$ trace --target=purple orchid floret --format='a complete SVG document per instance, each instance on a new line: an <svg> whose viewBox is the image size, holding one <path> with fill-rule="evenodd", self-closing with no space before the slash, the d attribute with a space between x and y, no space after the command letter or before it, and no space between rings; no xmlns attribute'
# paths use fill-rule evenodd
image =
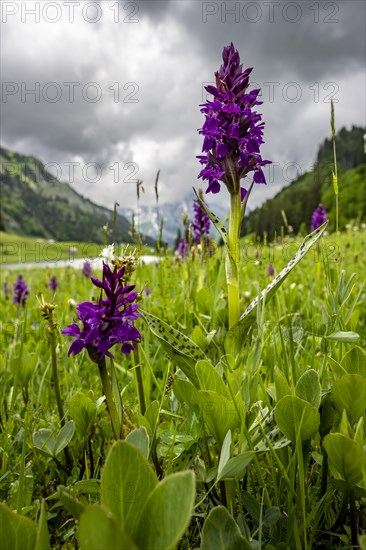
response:
<svg viewBox="0 0 366 550"><path fill-rule="evenodd" d="M195 241L199 242L203 236L203 238L208 237L210 233L210 219L208 215L201 205L198 200L194 200L193 206L194 212L193 232Z"/></svg>
<svg viewBox="0 0 366 550"><path fill-rule="evenodd" d="M90 261L89 260L85 260L83 264L81 272L85 277L90 278L92 273L92 265Z"/></svg>
<svg viewBox="0 0 366 550"><path fill-rule="evenodd" d="M272 277L275 273L275 271L272 263L270 263L267 268L267 272L268 276Z"/></svg>
<svg viewBox="0 0 366 550"><path fill-rule="evenodd" d="M272 161L263 160L260 153L260 147L263 142L263 131L264 123L260 114L253 110L254 106L263 104L257 99L261 89L248 91L249 78L252 68L243 70L238 52L231 43L223 49L223 63L220 68L215 74L216 80L216 86L209 85L204 88L215 97L212 101L208 101L201 106L201 111L205 116L205 122L199 133L204 136L204 140L202 150L204 154L197 157L204 167L197 177L207 181L208 185L206 192L218 193L221 187L220 182L226 185L230 193L239 193L239 181L253 171L253 181L259 184L266 183L262 167ZM243 200L247 192L246 188L241 188L241 200Z"/></svg>
<svg viewBox="0 0 366 550"><path fill-rule="evenodd" d="M16 303L21 304L24 306L26 302L29 295L29 288L27 284L25 282L22 276L23 275L19 275L16 282L15 283L13 288L14 290L13 302Z"/></svg>
<svg viewBox="0 0 366 550"><path fill-rule="evenodd" d="M56 276L52 276L48 284L48 286L51 290L56 291L57 287L59 286L59 282L57 280Z"/></svg>
<svg viewBox="0 0 366 550"><path fill-rule="evenodd" d="M328 220L326 212L326 210L323 204L319 203L317 207L314 211L312 215L312 222L311 231L314 231L324 223Z"/></svg>
<svg viewBox="0 0 366 550"><path fill-rule="evenodd" d="M89 302L82 302L77 305L78 318L84 324L81 329L78 324L74 323L62 330L62 334L76 338L69 348L68 356L72 353L76 355L86 348L92 359L97 358L102 359L106 356L113 358L113 355L109 352L110 348L116 344L122 344L121 350L125 355L136 349L133 344L141 341L141 334L132 323L142 315L136 312L140 305L133 303L136 299L138 294L134 289L135 285L124 286L123 279L125 268L111 270L107 264L103 263L103 281L91 276L91 282L105 293L106 298L101 297L97 303Z"/></svg>

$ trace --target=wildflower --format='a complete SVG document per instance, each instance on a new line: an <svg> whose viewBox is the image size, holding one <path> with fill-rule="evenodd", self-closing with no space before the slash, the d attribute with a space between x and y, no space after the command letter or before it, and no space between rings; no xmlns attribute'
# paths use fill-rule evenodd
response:
<svg viewBox="0 0 366 550"><path fill-rule="evenodd" d="M145 293L147 297L150 296L151 292L151 288L150 287L146 287L145 289Z"/></svg>
<svg viewBox="0 0 366 550"><path fill-rule="evenodd" d="M223 49L223 64L215 74L216 80L216 86L209 85L204 88L215 97L212 101L208 101L202 105L201 111L205 116L205 122L199 133L204 136L204 140L202 150L204 154L197 157L204 167L198 177L208 182L207 192L218 193L220 189L220 182L224 183L231 194L239 192L240 182L249 172L254 172L253 181L259 184L266 183L262 167L271 161L263 160L260 154L264 123L260 114L252 110L257 105L263 104L257 99L261 89L248 91L249 79L252 67L243 71L238 52L232 43ZM245 197L247 190L241 187L241 201Z"/></svg>
<svg viewBox="0 0 366 550"><path fill-rule="evenodd" d="M13 302L15 303L22 304L24 307L29 294L29 288L27 284L25 282L22 276L23 275L19 275L17 280L13 287L15 295L13 297Z"/></svg>
<svg viewBox="0 0 366 550"><path fill-rule="evenodd" d="M271 262L268 266L267 270L268 276L272 277L274 274L275 273L274 268L272 263Z"/></svg>
<svg viewBox="0 0 366 550"><path fill-rule="evenodd" d="M317 207L314 211L312 215L312 223L311 230L314 231L324 223L326 222L328 218L327 217L326 210L323 204L319 203Z"/></svg>
<svg viewBox="0 0 366 550"><path fill-rule="evenodd" d="M188 244L184 238L181 238L178 244L177 253L177 255L182 259L183 259L187 256L188 252Z"/></svg>
<svg viewBox="0 0 366 550"><path fill-rule="evenodd" d="M48 286L51 290L56 291L57 287L59 286L59 282L57 280L56 276L52 276L48 284Z"/></svg>
<svg viewBox="0 0 366 550"><path fill-rule="evenodd" d="M75 323L62 330L62 334L76 338L69 348L68 356L73 352L75 356L85 348L93 361L98 362L106 356L114 357L108 350L116 344L122 344L121 351L127 355L134 349L133 342L139 342L142 336L132 323L142 315L135 313L140 306L133 303L137 297L137 292L133 291L134 285L123 286L122 280L125 272L125 267L111 271L110 267L103 261L103 280L101 281L93 277L91 279L92 283L106 293L105 299L101 295L98 303L88 302L82 302L77 305L78 316L83 325L82 329Z"/></svg>
<svg viewBox="0 0 366 550"><path fill-rule="evenodd" d="M112 244L103 249L99 256L102 258L103 262L104 263L108 265L109 267L113 267L114 261L115 261L114 250L114 243L112 243Z"/></svg>
<svg viewBox="0 0 366 550"><path fill-rule="evenodd" d="M208 215L197 199L193 202L194 213L193 232L195 241L198 242L203 238L208 237L210 233L210 220ZM203 199L201 192L200 193L200 198Z"/></svg>
<svg viewBox="0 0 366 550"><path fill-rule="evenodd" d="M90 278L92 273L92 265L90 261L89 260L85 260L83 264L81 272L85 277Z"/></svg>

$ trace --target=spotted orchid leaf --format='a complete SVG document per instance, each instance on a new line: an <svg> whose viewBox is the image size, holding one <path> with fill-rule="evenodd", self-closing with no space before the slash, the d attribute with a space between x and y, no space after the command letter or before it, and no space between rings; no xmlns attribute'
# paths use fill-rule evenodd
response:
<svg viewBox="0 0 366 550"><path fill-rule="evenodd" d="M307 253L323 234L329 222L327 221L314 231L305 237L303 242L298 250L290 261L274 279L260 292L259 296L252 301L241 316L239 323L235 326L241 329L250 325L251 323L259 301L261 302L265 299L267 303L279 288L292 270Z"/></svg>
<svg viewBox="0 0 366 550"><path fill-rule="evenodd" d="M201 200L195 189L193 189L200 204L207 214L220 235L225 247L228 260L227 269L231 272L226 275L230 277L237 277L237 267L235 262L229 250L228 241L228 233L226 228L223 222L210 210L205 202Z"/></svg>
<svg viewBox="0 0 366 550"><path fill-rule="evenodd" d="M207 358L201 348L185 335L172 327L160 319L149 313L145 312L141 312L152 333L158 338L162 346L171 358L175 364L179 366L184 373L195 386L198 386L198 380L195 369L196 362Z"/></svg>

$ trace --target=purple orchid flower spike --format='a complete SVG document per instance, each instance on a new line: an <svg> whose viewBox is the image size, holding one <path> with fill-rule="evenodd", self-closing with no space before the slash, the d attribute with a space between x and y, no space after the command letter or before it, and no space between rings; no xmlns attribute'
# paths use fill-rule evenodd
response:
<svg viewBox="0 0 366 550"><path fill-rule="evenodd" d="M206 192L219 193L221 188L221 183L225 184L232 195L239 192L239 181L253 171L253 182L260 184L266 183L262 167L271 161L261 159L260 148L263 142L263 131L264 123L260 114L253 110L255 106L263 104L258 99L260 88L248 92L249 78L252 68L243 69L238 52L232 43L223 50L223 63L220 68L215 74L216 80L216 86L209 85L204 88L213 95L213 101L208 101L201 106L201 111L205 116L205 122L199 132L204 138L202 150L204 154L197 157L203 167L198 177L206 181L208 185ZM246 188L240 188L242 201L247 193Z"/></svg>
<svg viewBox="0 0 366 550"><path fill-rule="evenodd" d="M209 237L210 233L210 219L208 215L198 200L194 200L193 206L194 212L193 233L195 242L200 242L201 238ZM203 198L200 191L200 197L203 201Z"/></svg>
<svg viewBox="0 0 366 550"><path fill-rule="evenodd" d="M139 293L132 290L136 287L132 285L123 286L123 277L125 268L111 270L107 264L103 263L103 280L91 277L92 283L103 291L107 297L100 296L98 303L88 302L82 302L77 305L78 318L83 324L81 329L77 323L73 323L62 331L62 333L75 338L69 349L68 356L72 353L76 355L86 348L92 360L98 362L106 356L114 358L109 350L116 344L122 344L121 349L122 353L127 354L136 349L133 344L141 341L142 336L132 323L142 315L136 312L141 305L134 303Z"/></svg>
<svg viewBox="0 0 366 550"><path fill-rule="evenodd" d="M326 212L326 210L323 204L319 203L317 207L314 211L312 215L312 222L311 231L314 231L324 223L328 220Z"/></svg>
<svg viewBox="0 0 366 550"><path fill-rule="evenodd" d="M17 303L22 305L25 306L27 300L29 295L29 287L25 282L22 276L23 275L19 275L15 284L13 288L14 290L13 303Z"/></svg>

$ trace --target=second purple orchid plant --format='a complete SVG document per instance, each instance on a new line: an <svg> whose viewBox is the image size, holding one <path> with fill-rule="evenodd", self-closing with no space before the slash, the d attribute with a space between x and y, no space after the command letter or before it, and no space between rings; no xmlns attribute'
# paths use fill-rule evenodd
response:
<svg viewBox="0 0 366 550"><path fill-rule="evenodd" d="M134 285L125 285L128 274L126 265L120 265L124 261L114 257L113 244L104 250L103 273L102 281L91 276L92 283L102 291L97 302L82 302L77 305L78 320L82 323L81 329L78 323L73 323L63 330L63 334L75 338L69 349L68 355L72 354L76 355L86 348L92 361L98 365L115 438L118 439L123 436L122 429L122 419L118 418L117 409L114 402L112 388L106 366L105 357L114 358L110 350L115 344L120 344L122 353L127 354L136 349L135 344L141 341L141 335L133 323L142 316L137 312L140 305L135 303L138 294L134 289ZM113 271L108 264L112 265Z"/></svg>
<svg viewBox="0 0 366 550"><path fill-rule="evenodd" d="M207 101L201 107L201 111L205 116L205 122L199 132L204 138L202 153L198 158L203 167L198 177L207 182L206 193L219 193L224 183L230 195L230 216L227 240L228 255L227 260L227 271L229 331L239 322L240 315L239 302L239 281L238 274L240 229L246 203L254 183L265 184L266 182L262 167L272 162L261 158L260 147L263 143L263 131L264 123L260 114L253 109L263 103L257 100L261 89L249 90L249 78L252 68L243 69L238 52L232 43L223 50L223 63L215 75L217 84L206 86L206 91L213 95L213 101ZM248 181L246 187L241 186L241 180L247 177L253 171L253 182Z"/></svg>

